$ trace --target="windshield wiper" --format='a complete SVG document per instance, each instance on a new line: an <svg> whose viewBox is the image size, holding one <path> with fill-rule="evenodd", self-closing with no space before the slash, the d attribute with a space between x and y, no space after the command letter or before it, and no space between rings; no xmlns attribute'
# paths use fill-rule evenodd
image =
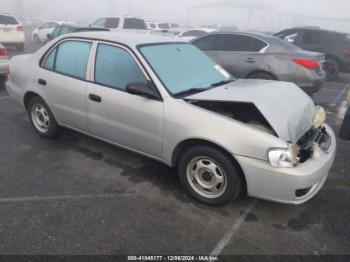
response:
<svg viewBox="0 0 350 262"><path fill-rule="evenodd" d="M178 93L177 92L175 96L177 97L180 97L186 95L188 95L201 92L209 90L208 88L190 88L192 89L185 90Z"/></svg>
<svg viewBox="0 0 350 262"><path fill-rule="evenodd" d="M212 87L216 87L228 84L235 81L237 79L233 78L229 78L231 79L221 81L216 83L214 83L210 86Z"/></svg>

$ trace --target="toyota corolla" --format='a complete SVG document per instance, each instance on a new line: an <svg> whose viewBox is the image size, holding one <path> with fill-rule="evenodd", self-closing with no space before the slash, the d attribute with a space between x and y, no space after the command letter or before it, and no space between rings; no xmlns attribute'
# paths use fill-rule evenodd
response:
<svg viewBox="0 0 350 262"><path fill-rule="evenodd" d="M35 53L17 56L10 61L10 75L7 87L10 96L27 110L32 125L39 135L45 138L55 138L61 127L69 128L160 161L178 170L179 176L185 190L198 200L209 205L224 205L246 192L250 196L283 203L296 204L304 203L316 195L325 183L336 154L336 140L332 129L325 123L326 114L323 108L318 106L300 89L292 83L258 80L236 80L195 46L172 39L135 34L87 32L62 36L49 43Z"/></svg>

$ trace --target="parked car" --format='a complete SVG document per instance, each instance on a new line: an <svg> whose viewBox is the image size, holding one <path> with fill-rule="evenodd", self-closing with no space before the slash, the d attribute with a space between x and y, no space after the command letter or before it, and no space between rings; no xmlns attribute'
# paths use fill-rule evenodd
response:
<svg viewBox="0 0 350 262"><path fill-rule="evenodd" d="M195 46L182 42L175 43L173 38L159 37L149 35L99 32L91 33L85 32L56 39L33 54L19 55L11 59L8 89L10 96L27 110L33 127L39 135L45 138L53 138L58 134L60 126L67 127L165 163L171 167L177 167L180 179L185 189L197 200L210 205L222 205L236 198L245 191L251 196L284 203L301 204L315 196L325 183L336 154L336 139L332 130L325 122L326 114L324 109L316 106L310 98L292 83L255 80L236 80Z"/></svg>
<svg viewBox="0 0 350 262"><path fill-rule="evenodd" d="M345 140L350 140L350 106L349 107L345 115L344 120L340 133L340 138L344 139ZM350 91L350 89L347 95L347 100L350 105Z"/></svg>
<svg viewBox="0 0 350 262"><path fill-rule="evenodd" d="M314 27L306 27L302 28L294 28L285 30L276 34L276 36L300 47L303 49L313 51L324 53L326 56L326 60L324 66L324 70L326 71L328 80L331 80L337 77L339 72L348 72L350 69L350 35L333 31L324 30Z"/></svg>
<svg viewBox="0 0 350 262"><path fill-rule="evenodd" d="M0 14L0 43L6 45L10 45L15 46L17 50L22 51L23 51L25 42L25 37L24 33L23 26L14 16L7 14Z"/></svg>
<svg viewBox="0 0 350 262"><path fill-rule="evenodd" d="M319 90L326 79L326 75L322 68L322 63L325 55L303 50L293 45L287 43L275 37L250 33L223 33L219 32L195 39L192 43L206 53L226 70L237 78L244 78L274 80L293 82L303 89L307 93L311 95Z"/></svg>
<svg viewBox="0 0 350 262"><path fill-rule="evenodd" d="M92 24L95 27L101 27L108 28L112 30L136 30L140 31L140 30L144 31L147 30L146 24L144 20L139 18L128 18L114 17L110 17L108 18L101 18Z"/></svg>
<svg viewBox="0 0 350 262"><path fill-rule="evenodd" d="M3 87L6 81L8 73L9 73L9 69L8 52L6 48L1 44L0 45L0 88Z"/></svg>
<svg viewBox="0 0 350 262"><path fill-rule="evenodd" d="M157 30L159 31L166 30L170 31L174 29L175 28L179 28L179 26L177 24L173 23L155 22L145 22L146 24L146 28L149 30Z"/></svg>
<svg viewBox="0 0 350 262"><path fill-rule="evenodd" d="M179 37L186 41L190 41L199 37L201 37L208 34L213 33L218 31L217 29L209 28L188 28L178 34Z"/></svg>
<svg viewBox="0 0 350 262"><path fill-rule="evenodd" d="M47 35L48 40L50 40L54 39L59 36L66 34L73 33L81 32L94 31L111 31L107 28L103 28L86 26L76 24L72 24L71 23L67 24L63 24L55 28L53 32L52 33Z"/></svg>
<svg viewBox="0 0 350 262"><path fill-rule="evenodd" d="M32 39L37 42L44 43L48 41L48 37L47 39L48 34L50 34L59 26L63 24L69 24L66 22L57 21L53 21L51 22L47 22L43 24L42 24L33 31L32 35Z"/></svg>

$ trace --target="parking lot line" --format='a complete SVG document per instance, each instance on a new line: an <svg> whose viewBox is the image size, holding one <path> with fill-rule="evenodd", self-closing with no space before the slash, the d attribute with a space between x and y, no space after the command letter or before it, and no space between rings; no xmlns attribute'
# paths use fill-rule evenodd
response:
<svg viewBox="0 0 350 262"><path fill-rule="evenodd" d="M55 196L42 196L24 197L4 198L0 198L0 204L7 203L13 203L34 202L41 202L56 201L66 200L87 199L96 199L111 198L115 198L123 196L127 196L129 194L101 194L99 195L87 194L85 195L75 195Z"/></svg>
<svg viewBox="0 0 350 262"><path fill-rule="evenodd" d="M224 249L231 240L235 234L244 222L249 213L251 213L254 208L259 201L259 200L256 199L251 202L242 212L241 216L235 222L231 227L229 230L218 243L210 254L212 256L219 256Z"/></svg>
<svg viewBox="0 0 350 262"><path fill-rule="evenodd" d="M350 87L350 82L348 82L348 83L344 88L334 100L330 104L331 107L335 106L344 95L349 89Z"/></svg>

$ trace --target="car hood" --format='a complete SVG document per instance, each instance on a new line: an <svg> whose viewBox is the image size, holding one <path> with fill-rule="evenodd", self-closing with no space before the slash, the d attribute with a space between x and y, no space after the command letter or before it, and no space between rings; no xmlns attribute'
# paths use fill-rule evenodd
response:
<svg viewBox="0 0 350 262"><path fill-rule="evenodd" d="M259 110L270 124L280 138L291 143L295 143L312 128L315 115L315 105L311 98L304 93L299 87L292 83L274 81L254 80L237 80L229 84L211 89L207 91L186 97L185 100L233 102L238 102L253 103Z"/></svg>

